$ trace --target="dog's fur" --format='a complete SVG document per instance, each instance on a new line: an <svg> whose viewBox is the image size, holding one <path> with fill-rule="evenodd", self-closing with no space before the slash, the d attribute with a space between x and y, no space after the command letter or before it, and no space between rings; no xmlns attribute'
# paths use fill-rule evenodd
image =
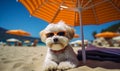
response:
<svg viewBox="0 0 120 71"><path fill-rule="evenodd" d="M51 71L62 70L66 70L68 69L77 67L79 64L79 60L78 62L77 57L72 48L69 44L69 41L73 38L74 34L74 29L69 26L68 26L62 21L61 21L56 24L52 24L54 23L49 24L44 30L40 32L41 39L45 44L46 42L46 44L48 48L47 54L45 60L44 66L43 66L45 71ZM64 36L56 35L50 37L46 37L47 32L48 33L52 33L59 32L62 31L66 32ZM58 39L56 43L54 40L56 38Z"/></svg>

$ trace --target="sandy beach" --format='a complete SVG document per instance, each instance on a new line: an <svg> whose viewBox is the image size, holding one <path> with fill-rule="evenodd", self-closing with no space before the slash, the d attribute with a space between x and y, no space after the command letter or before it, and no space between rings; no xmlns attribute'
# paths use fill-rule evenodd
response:
<svg viewBox="0 0 120 71"><path fill-rule="evenodd" d="M42 68L46 53L47 47L43 46L31 47L23 46L25 47L9 46L0 46L0 71L42 71ZM99 61L91 60L87 60L87 62L84 66L82 63L82 61L80 61L81 65L79 67L72 69L66 70L69 71L120 71L120 63L117 63L109 61ZM74 48L75 52L78 52L76 51L80 48Z"/></svg>

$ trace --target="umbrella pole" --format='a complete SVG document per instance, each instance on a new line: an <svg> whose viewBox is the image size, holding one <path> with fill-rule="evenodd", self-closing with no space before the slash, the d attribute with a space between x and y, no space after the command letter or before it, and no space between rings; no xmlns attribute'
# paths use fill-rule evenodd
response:
<svg viewBox="0 0 120 71"><path fill-rule="evenodd" d="M82 40L82 58L84 65L86 62L86 55L84 42L84 35L83 31L82 18L82 11L80 9L79 14L80 22L79 22L80 24L80 28Z"/></svg>
<svg viewBox="0 0 120 71"><path fill-rule="evenodd" d="M79 17L80 21L79 20L81 34L82 40L82 56L83 64L87 63L86 62L86 55L84 42L84 35L83 31L82 18L82 5L80 5L80 0L77 0L77 5Z"/></svg>

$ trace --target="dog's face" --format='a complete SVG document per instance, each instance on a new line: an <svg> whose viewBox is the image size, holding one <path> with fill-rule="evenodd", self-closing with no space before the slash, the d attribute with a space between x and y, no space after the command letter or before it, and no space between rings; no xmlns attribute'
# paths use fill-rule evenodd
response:
<svg viewBox="0 0 120 71"><path fill-rule="evenodd" d="M68 26L62 21L61 21L56 24L52 24L52 23L47 26L44 30L40 32L41 39L45 44L46 42L46 44L50 49L55 50L59 50L63 49L68 45L69 41L73 38L74 34L74 29L69 26Z"/></svg>

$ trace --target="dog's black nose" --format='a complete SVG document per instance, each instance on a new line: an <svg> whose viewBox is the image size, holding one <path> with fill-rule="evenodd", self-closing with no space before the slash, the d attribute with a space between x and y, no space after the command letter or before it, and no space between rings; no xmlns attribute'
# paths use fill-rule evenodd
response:
<svg viewBox="0 0 120 71"><path fill-rule="evenodd" d="M54 38L53 40L54 42L58 42L58 38Z"/></svg>

